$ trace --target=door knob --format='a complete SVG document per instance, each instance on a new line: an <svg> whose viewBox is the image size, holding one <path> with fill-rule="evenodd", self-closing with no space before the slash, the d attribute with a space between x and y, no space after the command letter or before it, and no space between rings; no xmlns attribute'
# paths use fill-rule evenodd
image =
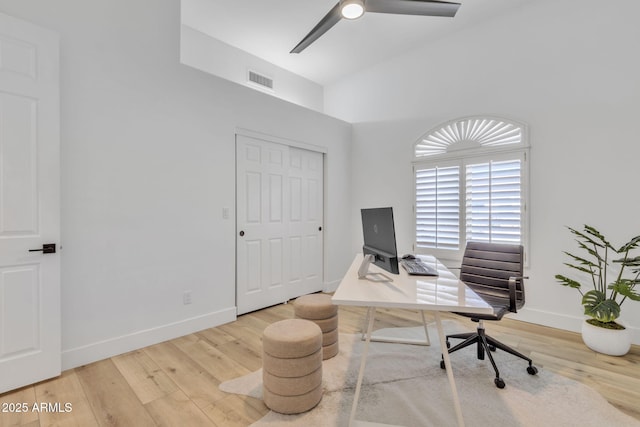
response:
<svg viewBox="0 0 640 427"><path fill-rule="evenodd" d="M40 250L44 254L56 253L56 245L55 243L51 243L49 244L43 244L41 249L30 249L29 252L40 252Z"/></svg>
<svg viewBox="0 0 640 427"><path fill-rule="evenodd" d="M239 234L242 238L245 234L245 232L244 231L240 231Z"/></svg>

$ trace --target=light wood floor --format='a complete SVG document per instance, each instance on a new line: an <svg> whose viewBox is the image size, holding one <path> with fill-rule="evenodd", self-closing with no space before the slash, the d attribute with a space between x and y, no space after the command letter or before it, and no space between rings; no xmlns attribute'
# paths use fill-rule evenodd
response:
<svg viewBox="0 0 640 427"><path fill-rule="evenodd" d="M237 321L64 372L61 377L1 395L0 404L26 403L31 410L34 403L72 403L72 412L57 412L0 413L0 426L149 426L247 426L269 412L260 400L224 393L217 389L221 382L249 373L261 367L261 333L267 325L279 320L292 317L292 304L273 307L239 317ZM640 420L640 346L634 346L626 357L609 357L594 353L583 346L580 335L506 319L500 322L486 322L487 332L533 358L535 365L587 384L598 391L616 407ZM375 327L420 325L420 315L416 312L397 310L379 310ZM351 333L359 331L363 314L361 309L340 307L340 332ZM475 324L468 322L471 330Z"/></svg>

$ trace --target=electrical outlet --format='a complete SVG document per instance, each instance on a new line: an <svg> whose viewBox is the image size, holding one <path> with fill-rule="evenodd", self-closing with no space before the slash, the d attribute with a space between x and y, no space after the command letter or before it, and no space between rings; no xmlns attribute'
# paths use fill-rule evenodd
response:
<svg viewBox="0 0 640 427"><path fill-rule="evenodd" d="M223 207L223 211L222 213L223 219L229 219L230 211L229 207Z"/></svg>
<svg viewBox="0 0 640 427"><path fill-rule="evenodd" d="M186 290L188 291L184 291L183 296L183 304L186 305L191 304L192 302L192 291L190 290Z"/></svg>

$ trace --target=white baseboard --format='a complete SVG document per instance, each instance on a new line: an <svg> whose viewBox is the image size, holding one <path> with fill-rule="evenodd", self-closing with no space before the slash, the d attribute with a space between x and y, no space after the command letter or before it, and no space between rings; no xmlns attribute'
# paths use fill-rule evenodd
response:
<svg viewBox="0 0 640 427"><path fill-rule="evenodd" d="M507 315L510 318L526 322L580 333L582 324L584 320L584 316L570 316L525 307L516 314ZM640 328L630 327L632 334L632 343L636 345L640 345Z"/></svg>
<svg viewBox="0 0 640 427"><path fill-rule="evenodd" d="M66 370L138 349L182 336L205 329L221 325L236 320L236 306L173 323L129 334L62 351L62 369Z"/></svg>

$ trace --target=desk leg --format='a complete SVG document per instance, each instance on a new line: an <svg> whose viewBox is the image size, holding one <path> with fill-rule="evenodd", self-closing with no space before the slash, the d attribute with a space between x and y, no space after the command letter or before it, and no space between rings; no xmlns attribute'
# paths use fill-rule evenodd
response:
<svg viewBox="0 0 640 427"><path fill-rule="evenodd" d="M425 333L426 345L429 346L431 345L430 340L427 323L425 317L424 311L422 310L420 310L420 312L424 328Z"/></svg>
<svg viewBox="0 0 640 427"><path fill-rule="evenodd" d="M428 325L425 318L424 311L418 310L421 314L424 330L424 337L420 336L419 332L411 336L396 335L388 332L385 335L384 330L372 331L370 340L373 342L397 343L406 344L431 346L428 330ZM366 337L366 331L369 320L369 311L367 311L367 315L364 317L363 324L361 328L361 340L364 341Z"/></svg>
<svg viewBox="0 0 640 427"><path fill-rule="evenodd" d="M367 334L367 330L371 313L369 308L368 307L361 329L361 339L363 342L366 338Z"/></svg>
<svg viewBox="0 0 640 427"><path fill-rule="evenodd" d="M454 379L448 351L446 345L446 337L443 330L439 311L434 311L434 315L437 327L445 366L452 393L453 400L459 427L464 427L464 420L457 390Z"/></svg>
<svg viewBox="0 0 640 427"><path fill-rule="evenodd" d="M371 340L371 336L374 322L376 307L369 307L367 313L368 324L366 338L364 346L362 353L360 367L353 401L352 406L349 422L350 426L354 425L355 418L359 396L361 389L369 346Z"/></svg>

